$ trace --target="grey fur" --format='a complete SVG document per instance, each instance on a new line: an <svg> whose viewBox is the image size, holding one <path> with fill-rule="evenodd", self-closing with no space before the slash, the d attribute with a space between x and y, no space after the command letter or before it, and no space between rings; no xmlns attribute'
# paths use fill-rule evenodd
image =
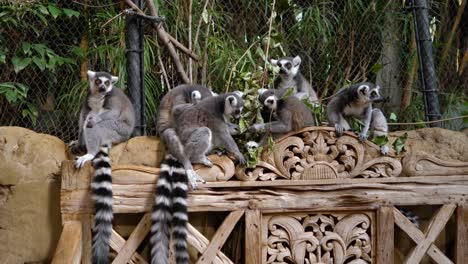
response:
<svg viewBox="0 0 468 264"><path fill-rule="evenodd" d="M193 85L183 84L185 85L180 85L171 90L165 95L161 101L158 113L157 122L157 133L167 148L167 152L173 156L177 160L182 163L188 174L190 175L189 179L193 189L197 188L197 181L203 181L203 179L196 174L191 163L184 150L184 148L174 128L175 126L173 118L173 112L175 108L181 105L189 105L198 103L205 98L213 96L211 91L207 87L200 85Z"/></svg>
<svg viewBox="0 0 468 264"><path fill-rule="evenodd" d="M380 87L370 82L362 82L341 89L330 101L327 106L327 113L329 125L335 127L337 136L341 136L345 130L350 130L350 126L346 119L349 117L354 117L360 119L364 125L363 129L360 131L359 136L360 141L364 141L367 140L367 134L370 129L374 131L374 136L386 135L388 131L387 121L382 112L378 109L373 107L373 102L378 102L383 100L379 92ZM384 146L381 149L382 154L388 154L388 147Z"/></svg>
<svg viewBox="0 0 468 264"><path fill-rule="evenodd" d="M78 146L86 146L87 154L78 158L76 165L78 167L82 167L86 161L90 160L96 155L101 145L108 145L117 144L130 138L135 125L135 115L133 106L129 99L122 90L113 87L118 78L105 72L96 72L88 71L90 86L88 94L80 112L79 129L79 138L77 143L75 142ZM99 80L100 84L95 82Z"/></svg>
<svg viewBox="0 0 468 264"><path fill-rule="evenodd" d="M300 66L301 60L299 56L293 57L282 57L277 60L273 59L270 60L271 64L280 67L280 72L279 76L275 79L274 84L274 89L282 90L290 88L294 88L294 94L297 98L302 99L308 98L310 102L318 104L318 98L316 93L312 86L306 78L301 74L300 70Z"/></svg>
<svg viewBox="0 0 468 264"><path fill-rule="evenodd" d="M192 163L200 163L210 167L213 163L205 156L212 148L220 146L225 148L228 152L232 153L241 164L245 164L245 159L231 135L232 128L228 121L230 117L239 118L243 107L243 100L237 93L228 93L219 96L206 98L196 105L181 105L174 110L174 118L177 133L184 147L186 155Z"/></svg>
<svg viewBox="0 0 468 264"><path fill-rule="evenodd" d="M269 131L274 139L292 131L296 131L306 127L315 125L315 121L309 108L301 100L294 96L288 96L287 98L283 98L285 90L261 89L259 92L259 100L263 106L264 119L271 121L261 124L255 124L248 129L252 132ZM267 137L264 137L261 142L262 144L266 142Z"/></svg>

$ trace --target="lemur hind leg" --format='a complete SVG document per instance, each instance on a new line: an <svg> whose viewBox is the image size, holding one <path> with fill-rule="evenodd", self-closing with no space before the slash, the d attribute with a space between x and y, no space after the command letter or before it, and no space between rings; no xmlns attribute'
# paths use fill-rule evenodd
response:
<svg viewBox="0 0 468 264"><path fill-rule="evenodd" d="M375 107L372 111L372 116L371 129L373 132L373 137L386 136L388 135L388 124L386 119L383 113L380 109L376 108ZM383 155L387 155L389 152L389 147L386 145L382 146L381 146L380 150Z"/></svg>
<svg viewBox="0 0 468 264"><path fill-rule="evenodd" d="M193 130L191 134L187 139L185 144L185 148L186 154L189 158L192 163L196 163L203 164L206 166L211 167L213 166L212 162L207 158L207 154L211 148L212 134L210 129L206 127L201 127Z"/></svg>
<svg viewBox="0 0 468 264"><path fill-rule="evenodd" d="M77 168L81 168L88 161L92 160L98 152L101 146L105 144L105 145L112 146L113 144L117 144L126 140L131 136L132 129L124 123L119 121L113 120L104 120L100 122L95 124L91 127L87 127L83 130L83 134L87 152L85 155L78 157L75 164Z"/></svg>

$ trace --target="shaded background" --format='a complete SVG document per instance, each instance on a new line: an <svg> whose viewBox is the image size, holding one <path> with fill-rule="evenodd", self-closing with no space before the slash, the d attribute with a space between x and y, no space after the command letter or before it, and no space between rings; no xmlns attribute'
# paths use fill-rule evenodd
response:
<svg viewBox="0 0 468 264"><path fill-rule="evenodd" d="M383 106L387 116L394 111L400 122L424 120L422 95L419 89L418 63L412 12L402 1L374 0L361 1L355 0L332 1L328 0L202 0L198 1L180 0L154 0L159 14L165 17L164 27L174 37L197 54L201 60L190 63L187 54L179 53L182 63L193 82L207 85L217 92L229 90L258 88L271 84L272 76L266 58L299 55L302 59L301 71L311 82L321 98L329 96L344 85L365 80L376 82L383 87L382 91L387 99ZM10 1L2 1L0 9L0 126L23 126L39 132L55 135L67 142L77 137L79 108L87 90L86 70L109 71L120 77L119 87L126 88L125 27L125 16L120 14L125 7L124 1L59 1ZM466 0L434 0L429 2L430 25L440 92L439 96L443 117L461 116L466 109L466 94L468 87L468 25ZM182 82L166 49L159 43L154 29L145 22L144 33L144 58L145 116L148 135L154 135L155 115L160 98L166 91ZM444 128L459 130L464 128L462 119L443 123Z"/></svg>

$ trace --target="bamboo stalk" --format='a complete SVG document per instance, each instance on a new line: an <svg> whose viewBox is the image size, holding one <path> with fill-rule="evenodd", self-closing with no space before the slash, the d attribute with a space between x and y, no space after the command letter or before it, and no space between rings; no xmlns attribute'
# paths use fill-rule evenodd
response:
<svg viewBox="0 0 468 264"><path fill-rule="evenodd" d="M416 54L412 54L409 65L410 69L407 75L407 80L403 91L402 100L400 107L400 111L402 111L407 108L410 104L411 100L411 95L413 83L417 76L417 71L418 65L417 60L417 56ZM416 45L415 32L414 28L412 28L411 37L411 43L410 48L411 52L416 50Z"/></svg>
<svg viewBox="0 0 468 264"><path fill-rule="evenodd" d="M462 0L462 1L458 9L458 10L454 23L453 23L451 31L449 33L449 37L444 47L439 65L439 69L443 67L445 64L446 60L448 56L449 50L452 44L454 38L459 27L462 17L463 14L465 10L467 0Z"/></svg>
<svg viewBox="0 0 468 264"><path fill-rule="evenodd" d="M188 49L191 50L192 48L192 11L193 1L191 0L189 0L188 22ZM193 82L193 74L192 69L193 71L192 64L192 59L193 58L189 57L188 64L188 71L190 82Z"/></svg>

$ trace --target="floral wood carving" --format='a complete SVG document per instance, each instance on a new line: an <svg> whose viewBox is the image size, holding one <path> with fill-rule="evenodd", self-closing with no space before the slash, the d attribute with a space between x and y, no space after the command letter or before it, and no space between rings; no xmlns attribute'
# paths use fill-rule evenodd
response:
<svg viewBox="0 0 468 264"><path fill-rule="evenodd" d="M337 138L334 129L325 127L311 127L300 131L286 135L276 141L271 153L263 152L261 162L253 169L237 168L236 173L237 178L244 181L285 179L290 180L308 180L321 179L352 178L361 177L365 178L388 177L398 177L403 169L400 160L391 156L382 156L379 151L379 147L369 142L361 143L355 135L347 132L341 137Z"/></svg>
<svg viewBox="0 0 468 264"><path fill-rule="evenodd" d="M268 221L267 253L267 263L310 263L339 264L343 263L364 264L372 262L372 255L371 219L366 213L326 213L328 214L298 215L279 215L271 217Z"/></svg>

